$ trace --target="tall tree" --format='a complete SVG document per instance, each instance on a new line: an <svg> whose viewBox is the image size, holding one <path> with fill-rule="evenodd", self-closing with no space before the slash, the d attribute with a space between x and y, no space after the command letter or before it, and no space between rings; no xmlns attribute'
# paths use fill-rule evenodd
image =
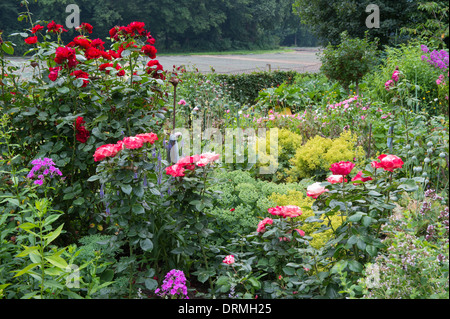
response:
<svg viewBox="0 0 450 319"><path fill-rule="evenodd" d="M395 1L387 0L319 0L312 1L306 0L295 0L294 7L295 11L301 18L302 22L310 27L312 32L320 38L323 43L339 44L340 39L340 35L343 31L347 31L350 36L362 38L367 30L371 39L379 38L381 45L390 44L400 33L401 28L412 24L413 13L417 11L417 0L399 0ZM366 25L366 21L369 15L366 11L368 4L374 4L378 6L380 11L380 28L373 28L369 29Z"/></svg>

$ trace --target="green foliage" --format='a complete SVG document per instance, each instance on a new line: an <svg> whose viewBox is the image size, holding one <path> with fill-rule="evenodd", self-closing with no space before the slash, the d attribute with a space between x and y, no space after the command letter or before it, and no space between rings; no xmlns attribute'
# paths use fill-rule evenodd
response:
<svg viewBox="0 0 450 319"><path fill-rule="evenodd" d="M260 91L267 88L275 87L284 83L288 84L292 82L297 73L294 71L274 71L272 72L254 72L250 74L223 74L217 75L217 80L222 82L231 89L231 97L235 100L242 104L253 103L256 99Z"/></svg>
<svg viewBox="0 0 450 319"><path fill-rule="evenodd" d="M406 0L396 1L382 0L375 3L369 0L355 1L350 0L336 1L318 0L320 1L296 0L294 3L294 10L301 18L302 23L309 26L313 34L317 36L322 43L326 44L330 43L336 45L340 43L340 34L346 30L351 37L364 38L367 30L370 39L380 38L380 45L393 45L399 42L399 36L401 28L410 26L414 26L417 22L415 15L419 12L418 7L418 1L410 1ZM367 29L366 20L370 15L365 10L369 4L375 4L379 6L380 12L380 28Z"/></svg>
<svg viewBox="0 0 450 319"><path fill-rule="evenodd" d="M364 76L371 71L372 67L375 66L377 45L375 42L369 42L367 38L363 39L355 38L350 38L347 32L343 32L341 35L341 43L336 46L329 45L321 54L320 57L322 63L321 70L329 79L337 80L347 91L352 83L356 83L356 91L359 92L359 84Z"/></svg>
<svg viewBox="0 0 450 319"><path fill-rule="evenodd" d="M341 161L353 161L355 157L359 161L364 161L365 153L361 146L356 146L356 135L349 131L344 131L339 138L331 139L317 136L309 140L297 150L295 155L290 161L292 167L286 172L290 175L287 181L293 181L304 178L316 176L317 177L325 175L329 170L331 164Z"/></svg>

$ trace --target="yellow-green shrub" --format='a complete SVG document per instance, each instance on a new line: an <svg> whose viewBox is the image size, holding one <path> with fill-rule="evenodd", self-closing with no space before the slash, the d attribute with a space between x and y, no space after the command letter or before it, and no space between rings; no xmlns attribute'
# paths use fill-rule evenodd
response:
<svg viewBox="0 0 450 319"><path fill-rule="evenodd" d="M285 194L279 194L275 193L269 196L269 200L273 201L279 206L294 205L298 206L302 208L302 214L299 218L302 222L309 217L315 216L311 207L314 201L314 200L308 197L304 196L301 191L292 190ZM301 228L305 233L313 238L311 242L311 246L317 249L323 246L326 242L332 238L333 233L332 229L327 230L316 234L313 233L319 229L322 223L317 222L315 223L305 223ZM335 215L330 218L333 229L336 229L342 222L339 216ZM328 219L326 222L328 223Z"/></svg>
<svg viewBox="0 0 450 319"><path fill-rule="evenodd" d="M365 153L361 146L356 146L357 140L357 136L349 131L344 131L337 139L330 139L319 136L316 136L297 149L295 156L290 160L291 168L285 172L289 175L288 182L293 182L299 179L312 177L314 176L319 177L327 174L331 165L336 162L343 161L356 161L357 166L364 161Z"/></svg>
<svg viewBox="0 0 450 319"><path fill-rule="evenodd" d="M297 149L302 146L302 136L284 128L278 130L278 140L276 141L273 136L270 135L270 131L267 131L265 140L266 146L266 154L257 152L259 149L259 143L264 143L264 140L259 138L257 139L256 148L257 154L259 153L259 160L255 167L265 166L269 164L262 164L265 163L272 163L277 162L278 166L276 177L276 181L285 180L287 176L286 174L286 170L290 165L289 160L293 158L296 153ZM271 153L271 148L273 149L276 142L278 146L278 157L273 156L273 150Z"/></svg>

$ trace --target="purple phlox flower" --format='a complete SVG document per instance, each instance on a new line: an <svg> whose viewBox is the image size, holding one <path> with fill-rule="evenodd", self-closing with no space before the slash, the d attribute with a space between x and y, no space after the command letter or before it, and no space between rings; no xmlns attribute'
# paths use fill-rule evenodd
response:
<svg viewBox="0 0 450 319"><path fill-rule="evenodd" d="M155 290L155 293L162 297L166 297L167 295L184 297L184 299L189 299L187 295L186 279L184 273L180 270L174 269L166 274L165 278L161 287Z"/></svg>
<svg viewBox="0 0 450 319"><path fill-rule="evenodd" d="M43 158L45 159L38 158L30 162L33 166L29 173L27 174L27 178L34 179L37 175L37 180L34 181L34 184L39 185L43 185L44 180L47 175L51 178L55 175L62 176L62 172L55 166L55 164L51 158Z"/></svg>

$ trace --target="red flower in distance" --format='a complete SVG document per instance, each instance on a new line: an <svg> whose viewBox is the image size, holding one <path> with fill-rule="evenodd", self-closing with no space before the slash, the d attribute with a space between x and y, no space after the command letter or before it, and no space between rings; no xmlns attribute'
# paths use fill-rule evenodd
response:
<svg viewBox="0 0 450 319"><path fill-rule="evenodd" d="M355 164L351 162L346 162L342 161L337 163L332 164L330 170L332 171L333 175L342 175L344 176L349 175L352 170L355 166Z"/></svg>
<svg viewBox="0 0 450 319"><path fill-rule="evenodd" d="M86 143L90 135L89 131L83 125L85 122L83 117L79 116L80 117L77 117L75 124L76 136L76 140L82 143Z"/></svg>
<svg viewBox="0 0 450 319"><path fill-rule="evenodd" d="M67 32L69 30L64 29L63 26L64 25L57 24L53 21L47 25L48 32L57 33Z"/></svg>
<svg viewBox="0 0 450 319"><path fill-rule="evenodd" d="M38 25L34 26L31 30L31 33L35 34L37 32L44 29L44 27L40 25Z"/></svg>
<svg viewBox="0 0 450 319"><path fill-rule="evenodd" d="M26 38L24 40L26 43L32 45L30 44L34 44L38 42L38 40L37 36L34 36Z"/></svg>
<svg viewBox="0 0 450 319"><path fill-rule="evenodd" d="M75 28L75 30L80 31L85 31L91 34L93 29L93 26L91 24L87 23L81 23L81 25Z"/></svg>

